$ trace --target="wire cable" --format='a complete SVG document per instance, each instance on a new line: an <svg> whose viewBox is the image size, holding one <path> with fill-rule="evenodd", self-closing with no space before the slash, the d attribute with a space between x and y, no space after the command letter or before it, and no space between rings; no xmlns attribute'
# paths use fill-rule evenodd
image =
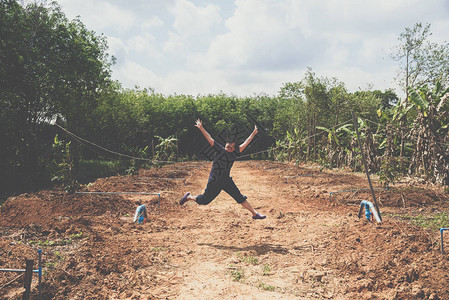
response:
<svg viewBox="0 0 449 300"><path fill-rule="evenodd" d="M172 163L172 161L163 161L138 157L133 156L117 152L103 147L97 144L82 138L71 132L65 128L55 123L54 125L58 127L65 132L76 139L76 140L82 144L84 144L82 142L92 145L98 148L115 155L124 157L135 160L147 161L155 163Z"/></svg>
<svg viewBox="0 0 449 300"><path fill-rule="evenodd" d="M241 159L250 156L260 154L266 152L267 152L281 148L284 148L284 146L275 146L277 147L272 147L258 152L247 154L239 157L238 159ZM305 137L300 139L299 141L304 141L309 139L320 135L326 132L327 131L322 130L321 132ZM352 123L352 120L349 120L333 126L330 128L336 128L345 125L349 123Z"/></svg>
<svg viewBox="0 0 449 300"><path fill-rule="evenodd" d="M54 125L56 126L72 137L78 142L93 151L95 151L86 144L88 144L98 148L102 150L115 155L124 157L135 160L148 161L154 163L174 163L171 161L163 161L152 159L137 157L110 150L86 139L82 138L56 123ZM271 151L285 147L283 146L277 146L275 147L271 147L265 150L260 151L253 153L247 154L239 157L238 159L240 159L251 156ZM301 142L320 135L327 132L323 130L317 133L300 139ZM351 122L351 120L346 121L331 127L334 128L342 126L347 124Z"/></svg>

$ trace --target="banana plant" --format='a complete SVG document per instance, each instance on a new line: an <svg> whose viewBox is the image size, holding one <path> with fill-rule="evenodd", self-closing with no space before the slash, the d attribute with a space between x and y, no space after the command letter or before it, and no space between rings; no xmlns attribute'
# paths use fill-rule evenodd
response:
<svg viewBox="0 0 449 300"><path fill-rule="evenodd" d="M441 84L438 82L433 90L429 90L428 86L423 86L417 89L413 88L408 88L410 102L420 113L417 120L418 126L411 129L418 137L414 154L413 153L411 168L416 168L415 172L421 172L426 175L432 180L441 180L442 184L449 185L449 170L447 166L449 162L449 154L446 150L445 144L448 139L448 133L449 121L447 111L443 109L449 97L449 88L443 89Z"/></svg>
<svg viewBox="0 0 449 300"><path fill-rule="evenodd" d="M317 126L316 129L321 130L327 133L327 139L328 143L327 150L327 162L332 166L340 166L345 163L346 157L348 153L352 153L351 146L351 139L356 136L355 132L352 128L353 124L346 124L341 126L328 128L320 126Z"/></svg>
<svg viewBox="0 0 449 300"><path fill-rule="evenodd" d="M400 100L395 107L392 118L391 117L392 122L395 122L400 120L405 116L407 115L411 108L412 110L413 106L414 105L408 105L404 102L400 102ZM384 116L386 115L378 112L378 116L379 114L383 114L381 115Z"/></svg>
<svg viewBox="0 0 449 300"><path fill-rule="evenodd" d="M353 124L346 124L337 128L333 127L328 129L329 128L318 126L316 127L317 129L322 130L328 133L328 140L329 144L333 144L334 143L340 147L341 147L340 138L344 132L350 133L352 136L354 132L349 129L352 125Z"/></svg>
<svg viewBox="0 0 449 300"><path fill-rule="evenodd" d="M440 82L438 81L434 89L430 92L427 86L420 87L417 91L414 87L408 87L409 99L412 104L422 113L424 117L428 117L431 108L434 108L436 113L439 113L444 105L447 101L449 97L449 87L443 90Z"/></svg>

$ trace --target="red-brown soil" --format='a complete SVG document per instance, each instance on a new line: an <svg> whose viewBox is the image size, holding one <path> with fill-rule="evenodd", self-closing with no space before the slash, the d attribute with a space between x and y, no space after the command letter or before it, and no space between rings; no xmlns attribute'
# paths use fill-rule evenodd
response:
<svg viewBox="0 0 449 300"><path fill-rule="evenodd" d="M177 202L187 190L197 194L203 192L211 164L207 162L186 162L140 171L139 175L103 178L83 187L84 191L161 193L160 204L158 195L116 194L80 194L68 195L58 189L41 191L9 198L0 209L0 268L24 268L26 258L37 260L37 249L43 249L43 299L421 299L449 299L449 255L440 253L440 232L424 229L409 221L415 216L430 216L442 211L448 212L448 196L442 188L416 181L397 183L388 190L375 190L384 222L371 222L357 216L361 199L372 201L370 192L329 193L368 187L366 176L338 170L322 170L318 167L262 161L235 162L231 176L256 210L268 216L263 220L253 220L250 214L224 192L207 207L190 202L181 207ZM15 279L20 274L0 272L0 299L20 299L23 292L23 278ZM132 219L139 200L149 205L149 219L145 224L133 224ZM33 275L33 298L37 299L37 275ZM375 187L380 187L376 178L372 178Z"/></svg>

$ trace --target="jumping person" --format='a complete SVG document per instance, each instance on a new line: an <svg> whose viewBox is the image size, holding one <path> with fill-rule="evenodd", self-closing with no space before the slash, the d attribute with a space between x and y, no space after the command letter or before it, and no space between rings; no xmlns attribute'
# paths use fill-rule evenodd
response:
<svg viewBox="0 0 449 300"><path fill-rule="evenodd" d="M250 143L258 131L255 125L254 130L250 135L239 147L235 147L236 142L232 139L227 139L224 147L214 140L208 132L204 128L201 120L198 119L195 125L201 132L208 142L213 148L215 152L212 167L206 188L203 194L194 196L187 192L180 200L180 205L184 204L188 201L194 201L201 205L206 205L216 198L223 189L227 193L246 209L252 213L252 219L264 219L266 216L256 212L247 200L246 196L242 195L240 191L235 184L230 174L231 167L236 159Z"/></svg>

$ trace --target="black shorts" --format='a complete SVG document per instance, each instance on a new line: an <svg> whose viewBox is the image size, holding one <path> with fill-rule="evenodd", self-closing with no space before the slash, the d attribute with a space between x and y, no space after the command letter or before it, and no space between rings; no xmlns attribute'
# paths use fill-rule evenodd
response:
<svg viewBox="0 0 449 300"><path fill-rule="evenodd" d="M207 205L219 195L222 190L229 194L233 198L234 198L236 202L240 204L244 202L247 198L246 196L242 195L240 191L232 179L232 177L225 177L223 178L213 178L209 179L207 186L205 190L204 194L198 195L196 198L196 202L201 205Z"/></svg>

